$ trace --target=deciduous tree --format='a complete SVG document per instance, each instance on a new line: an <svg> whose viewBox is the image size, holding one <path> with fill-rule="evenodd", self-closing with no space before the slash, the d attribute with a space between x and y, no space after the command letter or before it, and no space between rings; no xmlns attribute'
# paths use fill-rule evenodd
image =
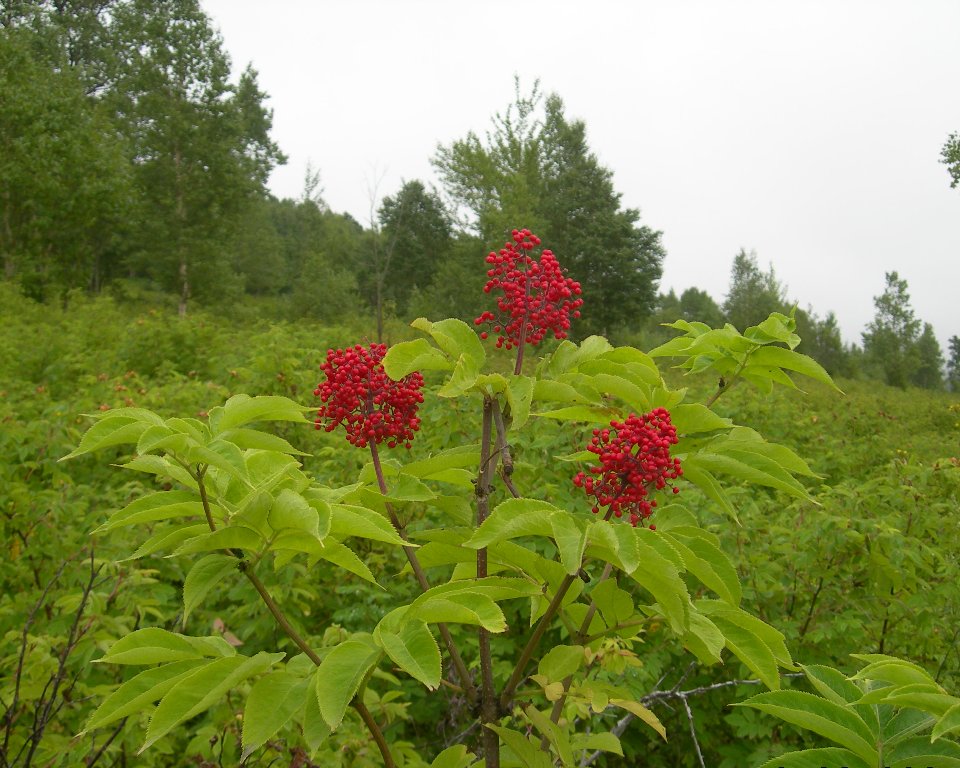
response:
<svg viewBox="0 0 960 768"><path fill-rule="evenodd" d="M918 365L917 342L920 332L920 322L915 316L910 303L907 281L900 278L896 271L885 274L886 287L881 295L874 298L876 312L874 320L870 322L863 334L864 352L869 364L882 375L888 384L904 388L910 382L914 371Z"/></svg>

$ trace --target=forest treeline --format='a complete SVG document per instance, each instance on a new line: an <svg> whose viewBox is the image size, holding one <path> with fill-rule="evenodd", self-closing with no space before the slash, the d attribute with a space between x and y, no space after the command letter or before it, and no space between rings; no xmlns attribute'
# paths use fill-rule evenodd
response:
<svg viewBox="0 0 960 768"><path fill-rule="evenodd" d="M437 190L414 178L370 201L370 219L364 224L325 205L319 171L308 170L299 199L276 199L265 187L271 170L286 159L271 137L272 117L252 66L235 78L218 32L195 0L6 0L0 4L0 239L4 278L38 301L63 301L76 289L136 299L165 295L184 315L193 301L228 313L243 310L276 319L369 323L383 339L386 324L423 315L474 318L480 313L482 256L503 242L512 227L522 224L541 235L592 299L577 330L652 346L672 334L660 325L680 318L745 329L774 311L795 312L803 348L835 376L879 378L899 387L960 388L960 338L951 337L946 361L932 327L913 313L905 280L890 272L860 346L844 344L833 312L821 316L788 293L771 268L763 270L755 253L734 254L727 290L690 288L679 294L658 291L665 251L660 233L641 221L640 212L623 206L611 175L588 146L584 122L568 117L559 95L517 87L513 103L493 117L489 130L439 146L432 161L441 185ZM956 184L958 166L955 137L949 137L942 156Z"/></svg>

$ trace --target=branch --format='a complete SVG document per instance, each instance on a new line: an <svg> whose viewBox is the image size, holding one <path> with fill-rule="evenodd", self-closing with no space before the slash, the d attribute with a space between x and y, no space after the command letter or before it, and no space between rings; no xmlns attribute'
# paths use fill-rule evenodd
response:
<svg viewBox="0 0 960 768"><path fill-rule="evenodd" d="M460 684L468 699L472 704L477 698L477 691L469 672L454 642L446 623L439 623L437 626L456 671ZM403 549L419 584L425 593L431 586L417 556L416 551L413 547L404 545ZM383 496L389 495L376 443L372 440L369 444L375 472L380 490ZM402 525L392 505L388 502L384 501L389 518L398 535L406 542L408 541L405 529Z"/></svg>

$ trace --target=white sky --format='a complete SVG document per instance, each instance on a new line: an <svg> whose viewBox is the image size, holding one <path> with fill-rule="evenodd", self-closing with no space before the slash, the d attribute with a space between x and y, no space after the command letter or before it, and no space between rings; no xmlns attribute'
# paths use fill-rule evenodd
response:
<svg viewBox="0 0 960 768"><path fill-rule="evenodd" d="M661 290L700 287L722 302L733 257L740 247L755 249L762 268L771 263L793 299L819 313L836 312L846 340L858 342L889 270L907 278L916 315L933 324L942 345L960 330L960 191L952 189L938 154L950 131L960 131L960 3L955 0L740 0L630 0L487 0L481 3L452 0L201 0L219 30L237 72L252 62L274 113L274 137L290 161L271 176L270 187L279 197L299 197L308 160L320 171L327 204L368 224L371 191L393 194L404 179L436 180L429 161L438 146L489 127L491 116L512 101L514 74L564 98L568 117L584 119L591 148L610 170L625 205L642 210L642 222L662 232L667 251Z"/></svg>

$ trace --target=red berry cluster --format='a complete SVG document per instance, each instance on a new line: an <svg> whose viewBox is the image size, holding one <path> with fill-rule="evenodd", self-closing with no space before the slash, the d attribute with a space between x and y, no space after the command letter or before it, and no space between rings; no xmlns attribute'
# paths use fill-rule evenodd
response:
<svg viewBox="0 0 960 768"><path fill-rule="evenodd" d="M661 490L683 474L679 459L670 457L670 446L677 443L676 427L672 425L669 412L662 407L641 416L631 414L624 422L610 421L611 429L596 429L587 450L599 457L601 465L590 467L588 473L581 471L573 479L574 484L597 499L592 511L596 514L601 507L608 507L614 517L621 518L626 511L633 526L650 517L658 502L647 499L651 489ZM677 486L672 486L673 493L679 493Z"/></svg>
<svg viewBox="0 0 960 768"><path fill-rule="evenodd" d="M512 242L508 242L498 253L491 252L485 259L491 266L487 273L489 279L484 288L486 294L499 288L504 294L496 300L500 315L487 311L474 320L476 325L490 323L498 337L496 345L508 349L520 346L521 341L536 345L551 331L557 339L566 338L571 316L577 319L580 315L579 308L582 304L580 284L564 275L553 253L549 250L542 251L539 261L534 260L528 253L542 242L527 229L512 231ZM489 334L485 331L480 334L484 340Z"/></svg>
<svg viewBox="0 0 960 768"><path fill-rule="evenodd" d="M383 344L371 344L368 349L359 344L345 349L328 350L326 361L320 367L326 378L313 392L324 404L319 408L315 422L316 428L332 431L342 424L347 432L347 440L355 446L365 447L371 442L378 444L385 440L390 448L403 444L408 448L421 423L416 414L423 397L420 391L424 380L419 372L413 372L400 381L393 381L387 375L381 363L388 347Z"/></svg>

